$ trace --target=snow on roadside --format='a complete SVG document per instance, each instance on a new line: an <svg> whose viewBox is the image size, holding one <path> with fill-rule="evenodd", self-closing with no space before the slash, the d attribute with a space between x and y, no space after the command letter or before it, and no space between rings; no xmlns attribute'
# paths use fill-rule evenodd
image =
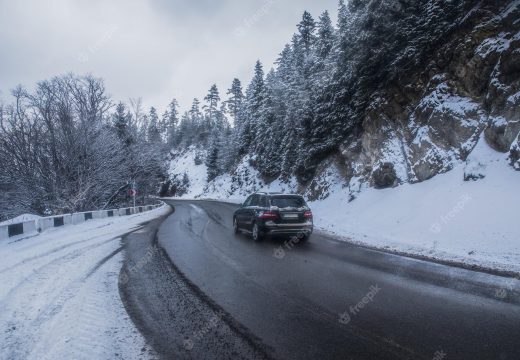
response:
<svg viewBox="0 0 520 360"><path fill-rule="evenodd" d="M342 188L336 188L334 196L311 204L317 225L325 230L347 237L351 241L384 249L490 268L520 273L520 222L518 218L520 195L518 188L520 174L507 164L506 155L494 151L481 139L466 163L459 163L453 170L418 184L406 184L396 188L383 190L365 189L354 202L348 202L348 196ZM477 181L464 181L464 173L473 173Z"/></svg>
<svg viewBox="0 0 520 360"><path fill-rule="evenodd" d="M34 237L7 239L0 242L2 261L0 265L0 330L0 359L52 359L63 358L86 359L98 358L109 359L140 359L154 357L129 318L119 297L118 278L123 258L120 238L126 233L138 229L140 224L165 214L168 210L165 206L145 213L122 217L94 220L83 223L50 230Z"/></svg>
<svg viewBox="0 0 520 360"><path fill-rule="evenodd" d="M34 220L40 219L41 217L37 215L31 214L24 214L8 220L7 220L3 222L0 222L0 226L8 225L13 224L29 221Z"/></svg>

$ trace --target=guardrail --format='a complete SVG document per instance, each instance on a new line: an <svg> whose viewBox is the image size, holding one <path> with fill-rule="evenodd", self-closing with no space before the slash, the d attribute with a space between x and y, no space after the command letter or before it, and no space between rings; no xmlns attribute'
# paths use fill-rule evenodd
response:
<svg viewBox="0 0 520 360"><path fill-rule="evenodd" d="M16 223L4 225L0 225L0 240L25 234L41 233L47 229L59 227L67 225L76 225L90 220L133 215L153 210L164 205L164 203L154 205L150 205L116 209L104 210L98 210L94 211L59 215L47 217Z"/></svg>

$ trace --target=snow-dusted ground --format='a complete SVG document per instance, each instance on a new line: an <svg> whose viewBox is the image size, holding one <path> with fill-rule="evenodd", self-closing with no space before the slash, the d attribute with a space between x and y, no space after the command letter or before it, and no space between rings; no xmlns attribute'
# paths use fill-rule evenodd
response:
<svg viewBox="0 0 520 360"><path fill-rule="evenodd" d="M197 195L202 193L208 176L207 173L207 168L204 164L196 165L195 162L195 158L199 152L192 148L192 150L178 156L172 162L169 171L170 175L176 175L181 179L185 172L188 176L190 184L188 193L184 194L184 198L192 198Z"/></svg>
<svg viewBox="0 0 520 360"><path fill-rule="evenodd" d="M520 273L520 223L518 219L520 199L520 173L507 164L507 155L492 150L484 140L480 139L467 162L454 162L454 169L425 182L414 184L405 184L396 188L381 190L363 187L355 200L349 202L351 187L344 187L344 182L331 167L330 175L323 179L327 183L330 196L324 200L311 202L317 228L338 235L345 240L374 247L437 259ZM284 184L277 181L267 185L258 179L256 171L248 166L246 158L237 170L234 183L230 175L222 175L209 185L203 177L184 198L206 198L241 203L249 193L256 191L271 191L294 192L297 183ZM205 172L205 165L194 166L192 152L184 155L181 169L190 175L193 170L197 174ZM464 174L472 174L478 181L464 181ZM171 167L174 171L178 165L173 161ZM240 177L241 186L237 185L236 176Z"/></svg>
<svg viewBox="0 0 520 360"><path fill-rule="evenodd" d="M244 158L236 170L237 175L234 183L233 178L230 174L225 174L218 177L208 185L207 178L207 168L205 164L195 165L195 157L198 155L204 157L205 155L192 147L189 150L179 155L171 162L169 172L172 177L182 178L184 172L188 175L190 182L190 186L187 193L177 198L186 199L207 199L218 200L235 203L242 203L251 192L260 191L285 192L294 192L297 187L296 181L287 184L277 180L269 184L264 183L260 178L257 171L248 164L249 158ZM235 183L239 177L240 187Z"/></svg>
<svg viewBox="0 0 520 360"><path fill-rule="evenodd" d="M132 216L93 220L80 224L49 230L37 236L12 238L0 242L1 263L0 268L0 359L143 359L155 357L129 318L120 299L118 289L118 278L122 261L121 235L140 228L140 224L167 213L166 206L152 211Z"/></svg>
<svg viewBox="0 0 520 360"><path fill-rule="evenodd" d="M518 188L520 181L520 174L507 164L506 156L491 149L484 140L480 140L467 162L458 164L453 170L427 181L415 185L406 184L396 188L382 190L364 189L355 201L347 203L348 195L340 188L334 190L335 195L312 204L316 224L323 229L348 237L352 241L390 250L520 273L520 225L519 216L520 192ZM474 181L463 181L465 171L485 178Z"/></svg>

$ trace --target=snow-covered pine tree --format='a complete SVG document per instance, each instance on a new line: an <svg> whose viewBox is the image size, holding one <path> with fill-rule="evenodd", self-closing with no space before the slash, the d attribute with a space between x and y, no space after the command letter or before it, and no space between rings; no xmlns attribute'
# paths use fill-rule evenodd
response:
<svg viewBox="0 0 520 360"><path fill-rule="evenodd" d="M277 178L280 174L281 168L281 143L283 139L283 128L281 127L284 111L283 105L277 97L281 95L278 79L274 70L271 70L266 77L265 83L266 87L262 109L261 116L259 120L260 125L259 130L256 150L257 156L257 165L258 169L266 178L271 179Z"/></svg>
<svg viewBox="0 0 520 360"><path fill-rule="evenodd" d="M309 56L315 41L315 34L316 24L313 17L309 12L305 11L302 17L301 21L297 26L300 36L300 40L304 51L307 56Z"/></svg>
<svg viewBox="0 0 520 360"><path fill-rule="evenodd" d="M159 118L156 109L153 107L150 108L149 118L149 122L147 132L148 137L148 141L155 144L159 144L162 142L161 135L159 127Z"/></svg>
<svg viewBox="0 0 520 360"><path fill-rule="evenodd" d="M318 28L316 42L316 53L319 59L323 61L328 56L334 45L334 41L335 31L328 11L326 11L321 14L317 27Z"/></svg>
<svg viewBox="0 0 520 360"><path fill-rule="evenodd" d="M134 119L134 121L136 125L136 131L137 137L139 142L144 142L148 141L149 116L146 114L142 114L138 119Z"/></svg>
<svg viewBox="0 0 520 360"><path fill-rule="evenodd" d="M243 102L244 100L244 96L243 92L242 85L239 79L235 78L232 83L231 87L228 89L227 94L229 98L226 102L227 108L229 112L232 117L235 128L239 126L239 115L242 109Z"/></svg>
<svg viewBox="0 0 520 360"><path fill-rule="evenodd" d="M216 84L213 84L209 90L208 93L204 99L207 104L203 108L205 111L206 122L206 126L209 130L215 125L217 112L218 112L218 105L220 101L219 91Z"/></svg>
<svg viewBox="0 0 520 360"><path fill-rule="evenodd" d="M129 146L132 142L132 137L130 125L131 115L127 112L126 107L121 101L116 107L116 111L112 116L113 121L113 125L116 131L118 137L125 146Z"/></svg>
<svg viewBox="0 0 520 360"><path fill-rule="evenodd" d="M241 130L241 150L245 152L251 148L255 149L256 143L256 136L258 129L258 124L261 114L261 110L264 99L265 93L264 71L261 62L257 60L255 67L254 76L246 91L245 116L244 121L244 125Z"/></svg>
<svg viewBox="0 0 520 360"><path fill-rule="evenodd" d="M191 120L188 112L185 112L182 116L179 125L177 132L176 131L175 142L181 147L186 147L190 145L188 138L188 134Z"/></svg>
<svg viewBox="0 0 520 360"><path fill-rule="evenodd" d="M239 159L242 154L240 154L240 142L244 116L243 103L244 105L244 97L242 85L239 79L235 78L227 92L229 98L223 103L233 122L229 137L225 162L224 169L230 169Z"/></svg>
<svg viewBox="0 0 520 360"><path fill-rule="evenodd" d="M199 102L198 98L194 98L189 114L191 118L195 125L198 125L198 120L199 122L201 118L200 105L200 100Z"/></svg>
<svg viewBox="0 0 520 360"><path fill-rule="evenodd" d="M189 112L190 117L191 121L191 129L189 136L192 140L191 142L197 145L206 145L209 131L205 123L204 118L200 110L200 102L197 97L193 101L192 106Z"/></svg>
<svg viewBox="0 0 520 360"><path fill-rule="evenodd" d="M173 99L170 103L168 107L166 121L165 125L166 133L166 139L168 146L173 147L177 145L176 138L176 131L179 124L179 118L178 103L176 99Z"/></svg>
<svg viewBox="0 0 520 360"><path fill-rule="evenodd" d="M219 163L220 149L220 144L218 140L218 136L213 136L208 152L205 164L207 168L208 182L214 180L220 173Z"/></svg>

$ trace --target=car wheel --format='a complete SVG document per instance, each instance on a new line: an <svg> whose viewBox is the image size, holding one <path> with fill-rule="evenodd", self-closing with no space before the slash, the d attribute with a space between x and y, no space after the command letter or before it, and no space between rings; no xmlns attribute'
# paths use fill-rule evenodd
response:
<svg viewBox="0 0 520 360"><path fill-rule="evenodd" d="M259 227L257 223L255 222L253 226L252 235L254 241L257 242L261 241L262 240L262 236L261 236Z"/></svg>
<svg viewBox="0 0 520 360"><path fill-rule="evenodd" d="M233 221L233 228L234 234L238 234L240 230L239 231L238 223L236 218L234 218Z"/></svg>

